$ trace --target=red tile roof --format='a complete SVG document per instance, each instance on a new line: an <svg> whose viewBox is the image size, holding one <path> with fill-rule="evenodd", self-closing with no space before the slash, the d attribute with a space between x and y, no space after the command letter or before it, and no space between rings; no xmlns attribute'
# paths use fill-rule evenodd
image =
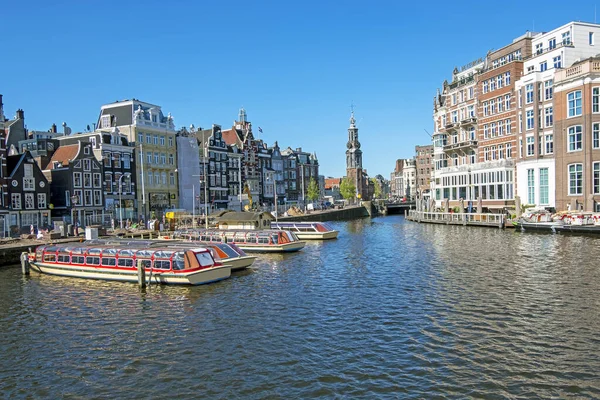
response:
<svg viewBox="0 0 600 400"><path fill-rule="evenodd" d="M325 189L331 189L334 187L339 187L342 179L340 178L328 178L330 179L325 179L325 181L324 185Z"/></svg>
<svg viewBox="0 0 600 400"><path fill-rule="evenodd" d="M69 163L69 161L75 159L79 152L79 144L75 144L71 145L63 145L59 147L53 155L47 166L43 169L48 170L54 169L55 162L58 162L62 164L62 166L67 166Z"/></svg>
<svg viewBox="0 0 600 400"><path fill-rule="evenodd" d="M227 130L222 130L222 137L226 144L230 146L233 145L238 145L238 148L241 144L240 140L236 130L234 129L229 129Z"/></svg>

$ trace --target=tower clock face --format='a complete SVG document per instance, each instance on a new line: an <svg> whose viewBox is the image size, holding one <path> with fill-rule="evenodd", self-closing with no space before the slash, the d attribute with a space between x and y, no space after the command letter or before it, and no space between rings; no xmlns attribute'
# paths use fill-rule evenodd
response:
<svg viewBox="0 0 600 400"><path fill-rule="evenodd" d="M45 187L45 182L41 181L40 180L39 185L42 189L43 188Z"/></svg>
<svg viewBox="0 0 600 400"><path fill-rule="evenodd" d="M18 181L16 180L12 180L11 184L12 184L13 187L16 187L18 185Z"/></svg>

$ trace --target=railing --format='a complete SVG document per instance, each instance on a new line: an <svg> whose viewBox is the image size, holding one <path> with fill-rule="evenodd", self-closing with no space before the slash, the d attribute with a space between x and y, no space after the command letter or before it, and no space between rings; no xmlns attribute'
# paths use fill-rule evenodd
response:
<svg viewBox="0 0 600 400"><path fill-rule="evenodd" d="M443 148L444 151L455 150L461 148L466 148L477 147L479 141L475 140L465 140L467 141L462 141L460 142L447 145L446 144Z"/></svg>
<svg viewBox="0 0 600 400"><path fill-rule="evenodd" d="M506 215L504 214L480 213L456 213L434 212L426 212L414 210L408 210L408 218L418 222L423 222L449 224L458 225L471 225L490 226L503 228L505 223Z"/></svg>

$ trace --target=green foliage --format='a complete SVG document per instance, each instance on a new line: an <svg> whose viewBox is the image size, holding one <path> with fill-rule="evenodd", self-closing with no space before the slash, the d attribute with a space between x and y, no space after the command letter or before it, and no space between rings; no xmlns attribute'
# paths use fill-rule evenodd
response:
<svg viewBox="0 0 600 400"><path fill-rule="evenodd" d="M308 198L311 202L317 200L319 197L320 192L319 189L318 185L314 177L311 177L307 190L307 196Z"/></svg>
<svg viewBox="0 0 600 400"><path fill-rule="evenodd" d="M381 185L379 180L375 178L371 178L371 181L374 185L374 198L376 199L381 197L382 191Z"/></svg>
<svg viewBox="0 0 600 400"><path fill-rule="evenodd" d="M348 199L346 200L353 199L356 195L356 187L348 177L344 178L343 178L341 183L340 184L340 193L344 199Z"/></svg>

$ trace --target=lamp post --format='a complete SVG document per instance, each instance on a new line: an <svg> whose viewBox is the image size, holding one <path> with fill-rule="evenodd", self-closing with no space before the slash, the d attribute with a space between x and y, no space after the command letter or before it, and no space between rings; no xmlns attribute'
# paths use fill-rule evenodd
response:
<svg viewBox="0 0 600 400"><path fill-rule="evenodd" d="M130 173L125 173L120 176L118 180L119 190L119 204L120 224L120 229L123 229L123 218L122 207L123 209L122 202L122 178L125 176L130 176Z"/></svg>
<svg viewBox="0 0 600 400"><path fill-rule="evenodd" d="M304 184L304 164L302 163L300 163L301 171L301 175L302 193L302 203L304 211L306 211L305 196L305 194L304 189L305 191Z"/></svg>
<svg viewBox="0 0 600 400"><path fill-rule="evenodd" d="M79 201L79 195L74 195L70 197L71 201L71 209L72 215L73 229L74 235L78 236L77 219L77 211L75 207Z"/></svg>

